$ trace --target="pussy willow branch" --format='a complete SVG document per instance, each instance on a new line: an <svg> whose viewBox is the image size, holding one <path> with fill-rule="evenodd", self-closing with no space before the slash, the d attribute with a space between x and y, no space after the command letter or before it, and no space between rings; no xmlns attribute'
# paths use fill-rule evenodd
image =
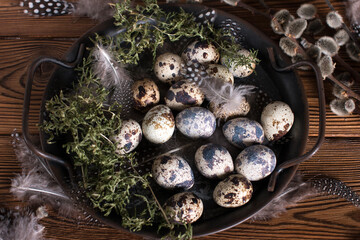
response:
<svg viewBox="0 0 360 240"><path fill-rule="evenodd" d="M354 35L354 34L344 22L342 22L342 27L347 33L350 37L353 42L354 42L357 47L358 48L360 49L359 43L355 36ZM331 3L330 0L325 0L325 1L331 10L337 12L336 10Z"/></svg>
<svg viewBox="0 0 360 240"><path fill-rule="evenodd" d="M273 16L273 15L269 13L273 10L266 5L262 5L267 8L268 12L264 12L252 7L247 4L242 2L242 0L224 0L224 2L230 5L235 6L241 7L255 14L261 15L267 18L271 21L276 21ZM349 71L356 81L360 82L360 74L356 71L338 55L337 55L333 58L348 71ZM360 101L360 95L356 93L349 88L343 84L333 76L329 76L330 80L337 84L346 91L347 95L352 97L359 101ZM303 54L304 56L308 56L307 55L304 50L299 44L296 39L293 38L288 36L291 40L292 41L297 45L299 53ZM325 0L333 11L336 11L328 0ZM311 41L309 42L313 42L315 41L312 37L308 36L305 37ZM277 25L281 26L280 24Z"/></svg>

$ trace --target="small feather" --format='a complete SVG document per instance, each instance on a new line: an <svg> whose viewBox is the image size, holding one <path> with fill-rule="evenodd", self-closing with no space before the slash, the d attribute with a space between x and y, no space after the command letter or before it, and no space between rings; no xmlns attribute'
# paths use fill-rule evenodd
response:
<svg viewBox="0 0 360 240"><path fill-rule="evenodd" d="M33 16L52 16L65 15L71 13L71 9L73 8L73 4L69 3L65 0L22 0L24 1L20 1L20 6L24 8L24 13Z"/></svg>
<svg viewBox="0 0 360 240"><path fill-rule="evenodd" d="M234 112L238 110L240 104L246 101L246 96L252 94L255 87L250 85L243 85L235 86L230 83L225 83L220 79L211 78L207 79L200 84L200 89L204 94L208 101L216 106L221 106L221 109L218 110L218 115L225 115L230 112Z"/></svg>
<svg viewBox="0 0 360 240"><path fill-rule="evenodd" d="M257 213L251 218L251 221L262 221L271 219L277 217L286 211L288 207L296 205L300 201L309 197L317 194L317 192L312 186L310 182L304 182L302 178L301 174L298 173L289 184L284 191L272 200L267 206Z"/></svg>
<svg viewBox="0 0 360 240"><path fill-rule="evenodd" d="M7 240L44 240L45 227L38 222L41 217L38 216L31 211L27 209L19 211L9 210L11 209L0 208L0 239Z"/></svg>
<svg viewBox="0 0 360 240"><path fill-rule="evenodd" d="M116 0L78 0L74 5L73 14L77 16L86 16L92 19L103 21L113 16L114 12L114 8L112 8L110 4L118 3L120 1Z"/></svg>
<svg viewBox="0 0 360 240"><path fill-rule="evenodd" d="M124 113L130 111L129 109L132 107L132 93L131 89L133 82L125 68L112 57L111 50L109 50L113 47L105 47L98 44L95 49L93 53L95 60L93 67L95 76L97 76L105 87L110 89L114 87L116 95L115 97L118 102L122 107L122 112Z"/></svg>
<svg viewBox="0 0 360 240"><path fill-rule="evenodd" d="M333 12L329 12L326 17L326 23L327 23L329 27L336 29L340 28L341 27L343 23L343 19L341 15L335 11L331 11Z"/></svg>

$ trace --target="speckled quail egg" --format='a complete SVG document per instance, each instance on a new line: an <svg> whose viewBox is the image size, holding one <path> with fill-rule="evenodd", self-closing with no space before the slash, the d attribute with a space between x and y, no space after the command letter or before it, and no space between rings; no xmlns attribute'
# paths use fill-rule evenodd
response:
<svg viewBox="0 0 360 240"><path fill-rule="evenodd" d="M293 124L294 120L294 115L289 105L283 102L279 101L274 102L269 104L263 109L261 116L261 123L263 127L265 134L266 138L270 141L279 139L285 135L291 128Z"/></svg>
<svg viewBox="0 0 360 240"><path fill-rule="evenodd" d="M246 98L241 102L239 102L237 107L232 109L229 111L228 109L221 107L223 106L222 104L218 105L216 105L212 102L211 101L209 105L209 109L215 116L215 117L221 120L225 120L226 121L227 119L236 117L245 116L249 113L250 109L250 105Z"/></svg>
<svg viewBox="0 0 360 240"><path fill-rule="evenodd" d="M225 137L231 144L237 147L241 148L245 148L253 144L259 143L261 144L264 140L264 131L261 125L257 121L246 118L236 118L228 121L224 124L222 130Z"/></svg>
<svg viewBox="0 0 360 240"><path fill-rule="evenodd" d="M204 95L200 89L196 84L188 82L184 80L180 80L171 86L167 93L165 97L165 101L167 106L174 110L180 111L186 108L195 106L199 106L203 103L204 99Z"/></svg>
<svg viewBox="0 0 360 240"><path fill-rule="evenodd" d="M182 110L176 117L176 126L181 133L188 137L193 138L208 138L213 134L216 129L216 118L208 109L200 107L193 107Z"/></svg>
<svg viewBox="0 0 360 240"><path fill-rule="evenodd" d="M275 168L276 164L276 157L273 151L269 148L263 145L255 145L249 147L245 149L239 154L235 160L235 167L236 171L244 176L251 181L257 181L262 179L270 175Z"/></svg>
<svg viewBox="0 0 360 240"><path fill-rule="evenodd" d="M230 72L228 68L222 65L218 64L209 64L206 70L209 75L210 76L215 78L220 79L225 83L229 83L233 85L234 83L234 77L232 73Z"/></svg>
<svg viewBox="0 0 360 240"><path fill-rule="evenodd" d="M174 155L165 155L158 158L153 162L152 168L152 172L154 180L161 186L167 189L180 188L189 189L193 186L194 182L194 176L191 168L187 161L181 157L177 155L173 154Z"/></svg>
<svg viewBox="0 0 360 240"><path fill-rule="evenodd" d="M142 125L143 134L146 139L153 143L158 144L164 143L169 140L172 136L174 132L175 128L175 121L172 113L169 107L165 105L157 105L149 110L146 114L143 120Z"/></svg>
<svg viewBox="0 0 360 240"><path fill-rule="evenodd" d="M224 147L218 144L210 143L209 144L203 145L199 148L197 150L195 154L195 164L200 173L204 176L208 178L223 178L227 175L234 170L234 166L232 158L228 150Z"/></svg>
<svg viewBox="0 0 360 240"><path fill-rule="evenodd" d="M147 110L158 103L160 99L160 94L159 89L155 82L150 79L146 78L145 79L138 81L137 81L133 84L132 88L134 103L134 108L139 109L137 110L145 111Z"/></svg>
<svg viewBox="0 0 360 240"><path fill-rule="evenodd" d="M215 188L213 194L213 198L216 203L222 207L228 208L232 208L241 206L247 203L251 199L253 191L253 187L251 183L247 178L240 174L234 174L229 176L218 184Z"/></svg>
<svg viewBox="0 0 360 240"><path fill-rule="evenodd" d="M198 220L201 216L203 212L203 204L202 200L193 193L189 192L182 192L174 195L167 200L164 205L164 209L169 218L172 223L181 224L187 224L192 223Z"/></svg>
<svg viewBox="0 0 360 240"><path fill-rule="evenodd" d="M248 65L237 65L233 62L228 62L230 61L228 57L225 55L223 55L221 59L221 63L227 67L229 68L229 70L233 75L235 77L241 78L246 77L252 74L256 66L256 62L254 58ZM239 58L249 57L250 53L248 50L244 49L238 51L238 54Z"/></svg>
<svg viewBox="0 0 360 240"><path fill-rule="evenodd" d="M138 122L134 121L136 120L126 120L122 121L122 125L120 129L118 134L112 137L112 138L116 143L116 153L121 154L129 153L130 152L136 148L139 144L142 138L142 131L140 126Z"/></svg>
<svg viewBox="0 0 360 240"><path fill-rule="evenodd" d="M219 53L215 46L212 44L210 44L206 41L195 41L186 47L182 54L182 58L187 62L188 61L198 62L203 64L206 63L216 63L219 61L219 57L220 57Z"/></svg>
<svg viewBox="0 0 360 240"><path fill-rule="evenodd" d="M172 53L164 53L156 58L155 64L154 67L154 72L157 78L161 81L167 83L173 83L181 79L182 76L181 76L180 72L183 61L180 56L177 55Z"/></svg>

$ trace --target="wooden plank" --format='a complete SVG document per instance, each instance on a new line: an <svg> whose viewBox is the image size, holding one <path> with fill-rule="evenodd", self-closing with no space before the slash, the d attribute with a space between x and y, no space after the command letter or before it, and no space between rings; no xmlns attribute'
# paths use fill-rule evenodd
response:
<svg viewBox="0 0 360 240"><path fill-rule="evenodd" d="M258 221L254 222L248 221L231 229L202 239L296 239L300 236L304 239L356 239L360 229L360 210L342 199L325 195L318 195L301 201L299 204L290 206L287 212L269 221ZM313 158L299 165L305 179L320 175L326 175L343 181L355 191L360 192L360 172L359 168L360 162L360 139L342 139L332 138L326 140L322 148ZM88 239L88 237L101 240L110 239L142 239L121 231L102 226L83 220L79 221L62 217L51 211L50 216L40 221L46 228L46 237L53 239ZM0 136L0 204L12 208L21 204L9 193L10 181L20 169L12 149L10 136ZM315 138L310 138L308 149L314 144Z"/></svg>

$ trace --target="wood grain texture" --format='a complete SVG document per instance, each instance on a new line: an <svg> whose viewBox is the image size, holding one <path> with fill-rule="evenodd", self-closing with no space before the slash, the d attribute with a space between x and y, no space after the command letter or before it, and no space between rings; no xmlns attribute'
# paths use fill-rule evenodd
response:
<svg viewBox="0 0 360 240"><path fill-rule="evenodd" d="M358 239L360 231L360 209L343 200L333 196L323 195L315 195L294 206L289 206L288 211L280 216L269 221L247 221L229 230L211 236L199 238L204 240L217 239L339 239ZM311 159L301 164L299 169L303 174L305 179L310 179L319 175L324 175L341 180L355 191L360 192L360 139L328 138L318 153ZM40 221L47 229L47 237L60 240L85 239L89 238L102 240L109 239L141 239L122 231L102 226L85 220L77 221L59 216L54 212L50 212L50 216ZM2 136L0 140L0 205L6 205L11 208L20 204L9 192L11 178L21 171L15 157L12 149L10 136ZM310 137L308 149L314 143L315 139Z"/></svg>
<svg viewBox="0 0 360 240"><path fill-rule="evenodd" d="M93 20L68 16L45 18L36 18L24 15L18 4L18 0L0 0L0 160L0 206L11 208L24 205L13 197L9 192L11 180L20 170L11 145L10 135L15 127L21 132L21 118L23 106L23 99L27 68L32 61L38 57L43 55L61 58L74 41L97 23ZM360 210L344 200L334 196L322 195L317 195L290 207L287 212L269 221L247 221L226 231L202 238L207 240L234 239L342 239L351 240L360 239ZM360 193L360 116L339 117L331 113L327 105L327 119L326 140L319 152L312 158L300 165L299 169L307 180L319 175L324 175L344 181L348 186ZM79 221L62 217L50 210L50 216L40 221L46 228L46 237L53 240L84 239L114 240L137 239L143 239L141 237L84 220ZM318 117L317 91L313 72L298 71L308 98L310 117L309 122L310 128L307 149L311 149L317 135ZM241 8L229 6L217 0L205 1L204 5L219 9L243 18L258 28L275 41L279 40L280 36L273 33L266 18L252 14ZM43 64L37 72L33 92L30 122L30 133L36 133L40 105L43 90L54 68L48 64ZM288 8L292 14L296 15L296 9L303 3L312 3L317 6L319 15L323 20L329 10L324 0L293 0L289 1L279 0L265 0L272 9ZM344 0L330 0L340 13L344 15ZM331 84L325 80L327 104L332 101ZM350 61L342 49L340 56L350 63L355 70L360 71L360 64ZM264 10L257 0L243 0L247 3L259 9ZM336 74L344 70L338 64ZM354 89L360 93L360 87L358 82ZM335 31L328 31L329 36Z"/></svg>

